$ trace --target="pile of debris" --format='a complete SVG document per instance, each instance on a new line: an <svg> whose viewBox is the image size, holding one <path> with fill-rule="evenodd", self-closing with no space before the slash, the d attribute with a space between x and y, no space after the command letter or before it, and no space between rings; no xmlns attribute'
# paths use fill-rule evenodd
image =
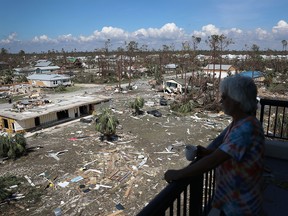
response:
<svg viewBox="0 0 288 216"><path fill-rule="evenodd" d="M48 104L48 103L52 103L52 101L47 99L32 99L28 100L22 100L18 101L13 104L13 108L10 110L13 112L23 112L30 109Z"/></svg>

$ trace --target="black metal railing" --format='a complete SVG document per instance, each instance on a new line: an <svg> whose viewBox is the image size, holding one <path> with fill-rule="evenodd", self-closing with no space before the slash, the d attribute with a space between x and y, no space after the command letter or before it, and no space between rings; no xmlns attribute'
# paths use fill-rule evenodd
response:
<svg viewBox="0 0 288 216"><path fill-rule="evenodd" d="M262 124L264 131L266 137L272 138L283 139L288 140L288 101L279 100L271 99L261 99L260 101L261 107L259 115L260 115L260 121Z"/></svg>
<svg viewBox="0 0 288 216"><path fill-rule="evenodd" d="M175 215L179 216L181 215L185 216L187 215L204 216L208 215L211 209L211 202L215 188L215 171L211 170L203 174L203 175L180 181L177 181L167 185L154 199L137 214L139 216L158 216ZM288 101L275 100L269 99L260 99L261 108L258 112L259 117L264 129L265 136L271 138L288 139Z"/></svg>
<svg viewBox="0 0 288 216"><path fill-rule="evenodd" d="M215 174L213 170L207 172L202 175L179 181L176 181L167 185L152 201L137 214L139 216L164 216L168 215L172 216L176 215L178 216L182 215L184 216L188 215L203 216L208 215L211 209L211 201L214 193L215 185Z"/></svg>

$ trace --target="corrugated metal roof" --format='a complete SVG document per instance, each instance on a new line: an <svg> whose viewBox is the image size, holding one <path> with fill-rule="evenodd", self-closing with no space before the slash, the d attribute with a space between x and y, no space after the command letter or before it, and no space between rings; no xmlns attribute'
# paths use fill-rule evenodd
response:
<svg viewBox="0 0 288 216"><path fill-rule="evenodd" d="M45 66L41 67L37 66L39 67L34 67L34 70L38 69L43 70L56 70L61 68L58 66L47 66L43 67Z"/></svg>
<svg viewBox="0 0 288 216"><path fill-rule="evenodd" d="M221 64L221 69L224 70L228 70L233 66L231 65L227 65L223 64L222 66ZM213 64L208 64L205 68L204 66L204 70L209 70L207 69L212 70L213 70L213 66L214 68ZM219 64L215 64L215 70L220 70L220 65Z"/></svg>
<svg viewBox="0 0 288 216"><path fill-rule="evenodd" d="M238 74L241 76L247 76L253 78L251 77L255 78L264 77L263 73L259 71L245 71Z"/></svg>
<svg viewBox="0 0 288 216"><path fill-rule="evenodd" d="M47 60L38 60L35 66L36 67L44 67L48 66L52 64L52 62Z"/></svg>
<svg viewBox="0 0 288 216"><path fill-rule="evenodd" d="M27 77L28 80L43 80L48 81L57 80L70 79L70 77L62 75L56 74L34 74Z"/></svg>

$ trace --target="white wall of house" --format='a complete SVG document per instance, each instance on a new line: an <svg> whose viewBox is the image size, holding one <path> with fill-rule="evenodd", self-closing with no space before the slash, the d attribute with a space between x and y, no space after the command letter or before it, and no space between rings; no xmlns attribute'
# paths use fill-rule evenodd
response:
<svg viewBox="0 0 288 216"><path fill-rule="evenodd" d="M40 125L46 124L54 121L57 121L57 116L56 112L52 112L54 113L50 113L45 115L40 116ZM34 128L35 126L35 120L34 122Z"/></svg>
<svg viewBox="0 0 288 216"><path fill-rule="evenodd" d="M66 79L68 80L61 80L61 84L65 86L70 86L72 83L73 82L69 79L70 80Z"/></svg>
<svg viewBox="0 0 288 216"><path fill-rule="evenodd" d="M35 127L35 123L34 119L24 119L26 120L21 120L15 121L15 127L18 129L15 129L16 132L22 130L24 130Z"/></svg>
<svg viewBox="0 0 288 216"><path fill-rule="evenodd" d="M56 87L60 85L68 86L72 84L71 80L50 80L52 81L46 80L42 80L44 81L38 80L34 80L33 82L32 80L32 85L34 86L38 86L38 84L36 83L40 82L44 84L42 85L41 83L41 86L49 87L53 88L51 87Z"/></svg>
<svg viewBox="0 0 288 216"><path fill-rule="evenodd" d="M72 108L68 110L69 119L70 118L75 118L75 108Z"/></svg>
<svg viewBox="0 0 288 216"><path fill-rule="evenodd" d="M17 131L21 131L25 129L16 121L14 123L15 133Z"/></svg>
<svg viewBox="0 0 288 216"><path fill-rule="evenodd" d="M230 74L228 72L222 71L221 74L221 79L222 79L228 76ZM215 77L214 75L215 78L219 78L220 74L220 72L216 71L215 72ZM213 72L206 72L207 77L209 74L211 78L213 78ZM235 75L236 72L234 71L230 71L230 72L231 75Z"/></svg>
<svg viewBox="0 0 288 216"><path fill-rule="evenodd" d="M166 80L164 83L164 89L168 89L167 88L172 91L174 92L178 92L182 93L182 91L183 85L179 83L172 79L173 80Z"/></svg>
<svg viewBox="0 0 288 216"><path fill-rule="evenodd" d="M15 121L15 131L25 130L33 128L36 126L35 123L35 117L31 117L33 118L22 120L23 121L19 121L21 120ZM54 122L58 121L57 114L57 112L52 112L50 113L45 115L39 116L40 121L40 125L38 126L43 126L51 123ZM69 119L70 118L75 118L75 112L77 112L79 113L79 108L72 108L68 110ZM79 118L79 114L78 113L78 116Z"/></svg>
<svg viewBox="0 0 288 216"><path fill-rule="evenodd" d="M22 120L15 121L14 126L15 124L15 131L18 131L30 129L35 127L35 119L33 116L33 118ZM56 113L50 113L46 115L39 116L40 121L40 125L44 125L50 123L54 121L57 121L57 117Z"/></svg>

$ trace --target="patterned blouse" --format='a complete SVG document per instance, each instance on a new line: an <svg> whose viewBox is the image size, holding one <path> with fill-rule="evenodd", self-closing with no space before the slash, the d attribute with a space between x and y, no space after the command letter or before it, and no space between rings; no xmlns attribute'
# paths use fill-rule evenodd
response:
<svg viewBox="0 0 288 216"><path fill-rule="evenodd" d="M222 143L219 147L219 149L230 155L232 158L226 161L216 168L216 187L215 196L213 200L213 207L223 210L226 215L242 215L251 215L255 216L261 214L262 208L261 181L263 168L264 146L264 136L263 129L260 122L253 116L249 116L236 122L232 122L228 127Z"/></svg>

